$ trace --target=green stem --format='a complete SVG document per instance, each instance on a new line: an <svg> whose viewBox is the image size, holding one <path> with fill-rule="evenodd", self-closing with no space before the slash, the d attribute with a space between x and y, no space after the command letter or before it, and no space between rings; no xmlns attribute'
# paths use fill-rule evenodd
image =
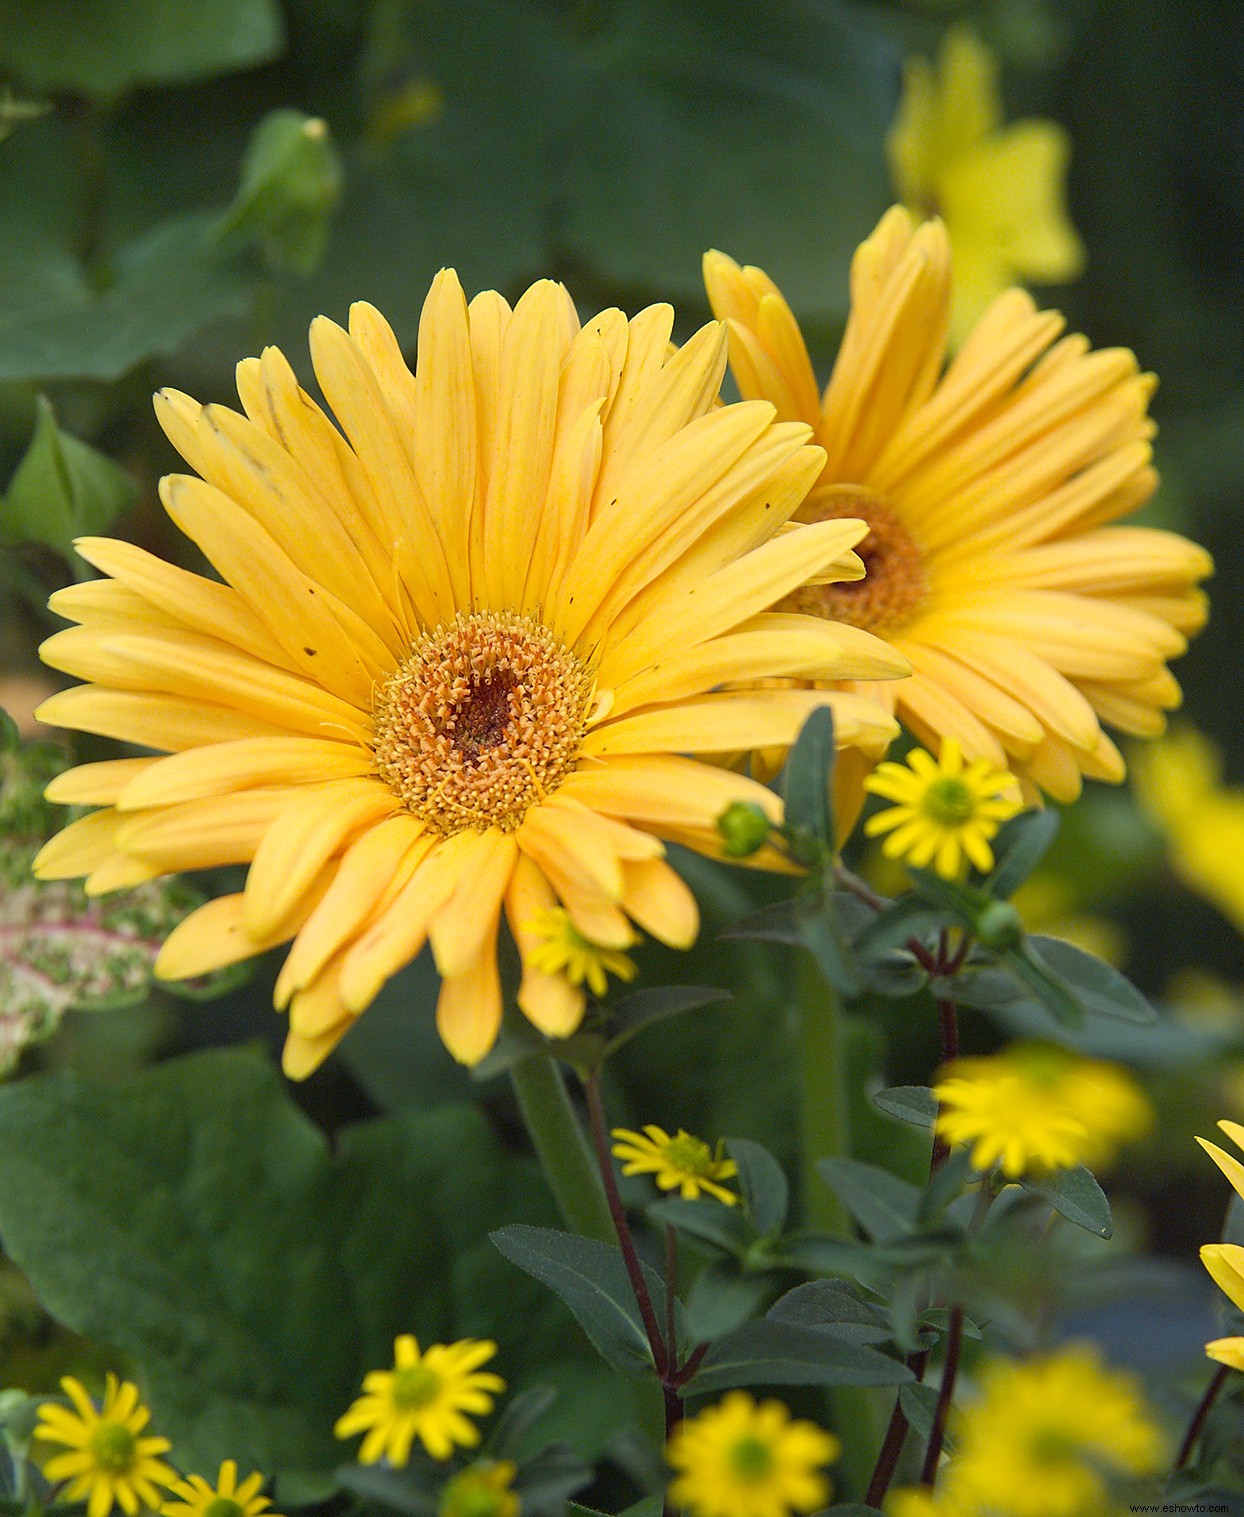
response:
<svg viewBox="0 0 1244 1517"><path fill-rule="evenodd" d="M815 1169L818 1159L851 1156L846 1038L841 1005L836 991L823 980L809 955L800 955L798 973L802 1215L806 1226L840 1237L852 1236L849 1214ZM882 1437L880 1408L875 1396L864 1387L837 1386L827 1389L832 1422L842 1441L843 1452L837 1468L839 1485L849 1499L865 1490Z"/></svg>
<svg viewBox="0 0 1244 1517"><path fill-rule="evenodd" d="M609 1210L593 1157L555 1060L548 1053L538 1052L511 1068L511 1077L521 1113L548 1184L567 1227L582 1236L613 1245L615 1238Z"/></svg>
<svg viewBox="0 0 1244 1517"><path fill-rule="evenodd" d="M850 1156L850 1137L843 1021L837 994L821 977L809 955L800 955L798 978L802 1209L805 1225L838 1236L849 1236L849 1220L845 1208L817 1173L816 1162L827 1157Z"/></svg>

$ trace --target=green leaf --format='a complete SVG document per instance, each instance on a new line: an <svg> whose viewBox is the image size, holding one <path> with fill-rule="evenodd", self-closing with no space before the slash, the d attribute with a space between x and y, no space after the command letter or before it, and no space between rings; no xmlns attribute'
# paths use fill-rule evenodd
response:
<svg viewBox="0 0 1244 1517"><path fill-rule="evenodd" d="M244 314L250 303L257 272L251 259L223 248L218 235L219 217L198 212L162 223L121 248L114 259L111 282L102 291L95 288L75 258L58 243L35 235L0 259L0 382L77 378L114 381L147 357L173 352L193 333L218 316ZM0 184L0 232L9 237L27 238L25 210L9 203Z"/></svg>
<svg viewBox="0 0 1244 1517"><path fill-rule="evenodd" d="M869 957L902 947L913 937L922 940L933 935L946 925L944 912L938 908L931 907L926 900L913 891L888 904L884 910L874 915L855 940L856 951L862 956Z"/></svg>
<svg viewBox="0 0 1244 1517"><path fill-rule="evenodd" d="M740 1184L746 1209L757 1231L764 1236L779 1233L786 1219L789 1202L789 1187L784 1171L770 1152L761 1145L746 1139L728 1139L725 1146L728 1153L738 1166Z"/></svg>
<svg viewBox="0 0 1244 1517"><path fill-rule="evenodd" d="M752 1242L747 1224L737 1209L711 1199L689 1200L676 1197L656 1201L646 1208L648 1217L660 1223L668 1224L691 1236L716 1245L737 1256L744 1254Z"/></svg>
<svg viewBox="0 0 1244 1517"><path fill-rule="evenodd" d="M341 194L342 167L324 121L293 109L271 111L256 127L245 153L239 189L222 225L222 235L243 235L257 240L271 268L307 275L320 265L326 246L332 213Z"/></svg>
<svg viewBox="0 0 1244 1517"><path fill-rule="evenodd" d="M937 1100L930 1087L916 1086L889 1087L872 1093L870 1099L879 1110L902 1121L921 1128L931 1128L936 1118L938 1106Z"/></svg>
<svg viewBox="0 0 1244 1517"><path fill-rule="evenodd" d="M514 1488L520 1499L522 1511L533 1517L562 1517L569 1497L591 1483L593 1479L593 1470L567 1445L560 1443L548 1446L532 1457L521 1462L514 1481Z"/></svg>
<svg viewBox="0 0 1244 1517"><path fill-rule="evenodd" d="M602 1357L615 1368L629 1374L642 1374L652 1368L651 1351L621 1252L605 1244L549 1228L516 1224L489 1234L494 1244L507 1259L555 1292L564 1301ZM664 1286L659 1277L645 1266L645 1277L660 1321L664 1306Z"/></svg>
<svg viewBox="0 0 1244 1517"><path fill-rule="evenodd" d="M927 1440L932 1430L939 1394L938 1387L922 1384L912 1384L901 1387L899 1391L899 1403L909 1423L919 1437Z"/></svg>
<svg viewBox="0 0 1244 1517"><path fill-rule="evenodd" d="M434 1474L420 1462L414 1461L405 1468L394 1468L386 1464L343 1466L337 1473L337 1482L342 1488L390 1510L405 1514L409 1517L435 1517L439 1505Z"/></svg>
<svg viewBox="0 0 1244 1517"><path fill-rule="evenodd" d="M884 1276L885 1269L875 1249L856 1239L834 1238L817 1234L792 1234L783 1239L775 1263L810 1273L843 1276L867 1282Z"/></svg>
<svg viewBox="0 0 1244 1517"><path fill-rule="evenodd" d="M786 825L791 835L793 852L804 863L813 866L832 860L836 845L831 793L835 756L833 717L830 707L817 708L809 715L788 754L782 780Z"/></svg>
<svg viewBox="0 0 1244 1517"><path fill-rule="evenodd" d="M948 915L952 923L970 932L974 929L980 912L993 903L992 898L977 888L961 882L944 878L932 871L908 866L908 872L917 896Z"/></svg>
<svg viewBox="0 0 1244 1517"><path fill-rule="evenodd" d="M1060 1025L1074 1029L1082 1028L1084 1021L1084 1011L1079 999L1036 951L1030 938L1025 938L1017 948L1006 952L1001 956L1001 962L1013 977L1022 983Z"/></svg>
<svg viewBox="0 0 1244 1517"><path fill-rule="evenodd" d="M644 1029L656 1023L691 1010L731 999L730 992L712 987L687 985L650 987L629 994L608 1006L605 1011L606 1023L609 1033L603 1052L604 1057L610 1057Z"/></svg>
<svg viewBox="0 0 1244 1517"><path fill-rule="evenodd" d="M832 895L827 895L819 901L802 900L798 919L802 944L811 951L820 972L828 984L844 996L855 999L863 989L861 974L849 936Z"/></svg>
<svg viewBox="0 0 1244 1517"><path fill-rule="evenodd" d="M771 1281L760 1275L741 1274L734 1262L714 1261L700 1271L691 1289L687 1303L687 1331L689 1340L698 1343L714 1341L734 1331L755 1314L772 1288Z"/></svg>
<svg viewBox="0 0 1244 1517"><path fill-rule="evenodd" d="M516 1458L525 1437L553 1405L557 1398L557 1392L553 1386L537 1384L509 1398L481 1449L481 1454L496 1458Z"/></svg>
<svg viewBox="0 0 1244 1517"><path fill-rule="evenodd" d="M873 1241L885 1243L903 1237L912 1231L919 1213L923 1192L881 1167L846 1158L828 1158L817 1161L817 1171Z"/></svg>
<svg viewBox="0 0 1244 1517"><path fill-rule="evenodd" d="M284 44L279 7L271 0L197 0L190 6L178 0L76 0L69 6L27 4L27 0L0 0L0 66L37 90L78 92L107 100L136 85L172 83L250 67L276 56Z"/></svg>
<svg viewBox="0 0 1244 1517"><path fill-rule="evenodd" d="M801 944L803 940L800 923L804 903L798 896L767 905L732 924L717 935L723 940L770 941L793 945Z"/></svg>
<svg viewBox="0 0 1244 1517"><path fill-rule="evenodd" d="M827 322L843 314L849 258L891 199L882 145L897 101L898 59L865 14L838 0L779 6L763 0L623 0L600 9L571 86L573 113L557 149L563 204L561 237L576 256L621 286L657 287L673 298L703 302L699 265L705 248L720 247L743 261L762 262L796 310Z"/></svg>
<svg viewBox="0 0 1244 1517"><path fill-rule="evenodd" d="M166 878L94 898L87 896L80 881L41 881L28 873L34 847L0 843L0 887L4 901L4 929L0 941L0 1075L12 1070L25 1047L53 1036L67 1010L104 1011L142 1002L154 986L153 964L165 938L180 921L203 903L204 897L177 878ZM240 966L165 987L190 998L212 998L234 988L249 970Z"/></svg>
<svg viewBox="0 0 1244 1517"><path fill-rule="evenodd" d="M871 1348L847 1341L826 1332L765 1319L750 1322L711 1346L697 1374L688 1384L683 1393L696 1395L748 1385L894 1385L912 1379L911 1371L903 1364Z"/></svg>
<svg viewBox="0 0 1244 1517"><path fill-rule="evenodd" d="M34 436L7 489L0 512L0 540L9 544L40 542L73 562L73 538L104 533L136 497L137 487L130 476L95 449L59 429L49 400L39 397Z"/></svg>
<svg viewBox="0 0 1244 1517"><path fill-rule="evenodd" d="M528 1342L551 1362L567 1325L558 1306L517 1276L486 1242L487 1227L541 1201L529 1166L501 1158L479 1110L452 1106L342 1129L333 1149L294 1105L279 1074L254 1053L216 1051L171 1061L120 1084L99 1084L68 1074L36 1076L0 1089L0 1233L50 1312L63 1324L123 1353L138 1365L161 1431L173 1439L185 1467L216 1469L222 1459L317 1484L322 1497L344 1454L332 1424L357 1393L366 1371L391 1365L395 1335L413 1331L425 1342L472 1336L497 1338L507 1379L515 1381Z"/></svg>
<svg viewBox="0 0 1244 1517"><path fill-rule="evenodd" d="M766 1315L767 1319L813 1330L828 1331L845 1340L861 1344L871 1344L887 1340L891 1335L885 1315L877 1307L863 1299L852 1286L838 1280L815 1280L795 1287L772 1305Z"/></svg>
<svg viewBox="0 0 1244 1517"><path fill-rule="evenodd" d="M1026 941L1033 954L1056 977L1071 990L1076 999L1087 1012L1121 1019L1143 1025L1156 1021L1156 1012L1142 994L1121 974L1110 965L1070 943L1061 939L1031 934Z"/></svg>
<svg viewBox="0 0 1244 1517"><path fill-rule="evenodd" d="M1102 1238L1112 1237L1113 1226L1109 1202L1094 1176L1084 1165L1062 1169L1040 1179L1029 1177L1021 1181L1024 1189L1043 1198L1060 1214L1068 1220Z"/></svg>
<svg viewBox="0 0 1244 1517"><path fill-rule="evenodd" d="M1009 899L1039 864L1056 838L1061 824L1060 814L1051 808L1025 810L1008 820L1000 830L994 843L995 868L984 881L984 889L996 898Z"/></svg>

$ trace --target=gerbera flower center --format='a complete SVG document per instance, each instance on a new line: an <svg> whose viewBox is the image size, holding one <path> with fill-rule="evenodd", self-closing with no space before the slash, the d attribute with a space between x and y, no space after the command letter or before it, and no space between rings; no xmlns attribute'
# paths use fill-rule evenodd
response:
<svg viewBox="0 0 1244 1517"><path fill-rule="evenodd" d="M708 1176L714 1168L712 1152L706 1143L690 1134L681 1133L669 1141L665 1149L664 1158L671 1166L687 1174L698 1176Z"/></svg>
<svg viewBox="0 0 1244 1517"><path fill-rule="evenodd" d="M837 486L813 496L799 512L799 520L811 522L853 517L867 521L869 532L855 550L866 566L863 580L804 586L785 598L776 609L811 614L846 623L882 636L898 632L910 621L927 596L928 586L921 552L896 511L883 498L861 487Z"/></svg>
<svg viewBox="0 0 1244 1517"><path fill-rule="evenodd" d="M921 800L921 808L932 820L947 828L960 827L972 820L976 811L978 798L968 784L956 776L945 776L931 781Z"/></svg>
<svg viewBox="0 0 1244 1517"><path fill-rule="evenodd" d="M425 1365L419 1364L394 1371L391 1392L393 1401L401 1410L415 1410L425 1407L436 1398L442 1387L441 1376Z"/></svg>
<svg viewBox="0 0 1244 1517"><path fill-rule="evenodd" d="M201 1517L245 1517L244 1510L240 1503L227 1497L217 1495L204 1507Z"/></svg>
<svg viewBox="0 0 1244 1517"><path fill-rule="evenodd" d="M508 831L519 826L528 808L555 788L574 765L592 696L592 677L586 666L534 618L508 613L461 613L452 623L422 635L393 676L380 688L375 699L373 749L380 772L412 812L446 835L495 826Z"/></svg>
<svg viewBox="0 0 1244 1517"><path fill-rule="evenodd" d="M118 1474L128 1471L133 1463L136 1450L136 1436L123 1424L112 1422L101 1422L91 1436L91 1450L99 1467L107 1472Z"/></svg>
<svg viewBox="0 0 1244 1517"><path fill-rule="evenodd" d="M728 1458L732 1473L738 1478L746 1482L759 1482L771 1476L774 1470L775 1463L773 1451L767 1443L757 1436L747 1435L736 1440L729 1449Z"/></svg>

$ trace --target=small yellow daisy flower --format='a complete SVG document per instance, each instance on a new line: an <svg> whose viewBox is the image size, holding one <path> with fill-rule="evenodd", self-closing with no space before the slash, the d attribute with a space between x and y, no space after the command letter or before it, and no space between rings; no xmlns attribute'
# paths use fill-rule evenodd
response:
<svg viewBox="0 0 1244 1517"><path fill-rule="evenodd" d="M261 1517L280 1517L269 1510L272 1501L261 1493L265 1478L255 1471L239 1484L237 1480L238 1466L234 1460L225 1460L221 1465L217 1481L214 1487L201 1476L193 1475L170 1484L170 1490L180 1500L165 1503L159 1508L164 1517Z"/></svg>
<svg viewBox="0 0 1244 1517"><path fill-rule="evenodd" d="M438 1509L438 1517L518 1517L521 1501L512 1487L517 1465L507 1460L480 1460L453 1476L442 1489Z"/></svg>
<svg viewBox="0 0 1244 1517"><path fill-rule="evenodd" d="M1085 251L1067 215L1064 192L1071 144L1061 125L1046 119L1026 119L1004 127L995 56L964 26L948 30L935 67L921 57L906 60L901 105L886 143L893 182L905 205L917 216L943 216L955 258L956 282L951 335L957 347L994 298L1015 282L1061 283L1081 274Z"/></svg>
<svg viewBox="0 0 1244 1517"><path fill-rule="evenodd" d="M865 831L870 837L888 833L882 849L888 858L901 858L914 867L926 868L931 864L939 875L952 879L964 872L965 859L982 871L992 869L994 860L989 843L1002 823L1022 810L1013 775L980 757L965 766L962 752L955 738L946 737L938 760L922 749L913 749L905 763L882 762L865 782L865 789L897 804L865 821Z"/></svg>
<svg viewBox="0 0 1244 1517"><path fill-rule="evenodd" d="M45 1477L51 1482L70 1481L64 1497L71 1501L87 1499L87 1517L106 1517L116 1504L130 1517L142 1507L159 1508L159 1486L169 1486L178 1479L176 1472L158 1457L172 1448L168 1438L141 1435L150 1419L150 1410L140 1402L137 1386L108 1373L102 1407L97 1412L82 1383L66 1375L60 1382L75 1411L49 1401L40 1405L35 1437L47 1443L66 1445L67 1451L52 1456L42 1466Z"/></svg>
<svg viewBox="0 0 1244 1517"><path fill-rule="evenodd" d="M494 1341L465 1339L449 1345L432 1344L421 1355L416 1337L402 1334L396 1339L394 1370L368 1372L363 1381L364 1392L338 1420L334 1430L339 1439L366 1432L358 1457L362 1464L372 1464L384 1457L394 1466L406 1465L414 1439L418 1437L431 1457L440 1460L451 1458L455 1445L471 1448L480 1442L480 1433L467 1416L482 1416L492 1411L494 1395L505 1390L505 1382L496 1374L478 1370L497 1351Z"/></svg>
<svg viewBox="0 0 1244 1517"><path fill-rule="evenodd" d="M667 1495L671 1505L687 1507L697 1517L786 1517L790 1512L810 1513L828 1504L831 1486L819 1469L839 1456L840 1442L806 1420L792 1420L786 1407L774 1399L757 1404L747 1392L731 1391L720 1402L678 1426L668 1442L666 1457L675 1474Z"/></svg>
<svg viewBox="0 0 1244 1517"><path fill-rule="evenodd" d="M1088 1345L1073 1345L1025 1363L996 1360L987 1364L980 1378L981 1398L952 1414L957 1453L941 1472L934 1501L923 1505L898 1492L889 1507L895 1517L968 1517L986 1513L1017 1517L1097 1517L1116 1510L1109 1497L1111 1476L1146 1476L1159 1471L1167 1452L1162 1431L1145 1406L1139 1383L1132 1375L1105 1367Z"/></svg>
<svg viewBox="0 0 1244 1517"><path fill-rule="evenodd" d="M652 1174L658 1186L665 1190L679 1189L682 1199L696 1200L703 1191L727 1205L737 1204L738 1196L718 1183L738 1174L736 1162L723 1156L720 1142L715 1154L704 1141L681 1129L672 1137L656 1124L646 1124L642 1133L624 1128L613 1129L612 1136L618 1140L612 1151L615 1157L623 1161L623 1175Z"/></svg>
<svg viewBox="0 0 1244 1517"><path fill-rule="evenodd" d="M940 1104L935 1130L950 1144L973 1144L972 1163L983 1172L997 1163L1011 1179L1027 1172L1073 1167L1080 1163L1101 1167L1113 1161L1118 1145L1142 1136L1153 1120L1152 1108L1135 1080L1121 1066L1081 1057L1052 1045L1023 1042L992 1056L960 1059L947 1066L934 1090Z"/></svg>
<svg viewBox="0 0 1244 1517"><path fill-rule="evenodd" d="M576 927L568 911L559 907L549 907L535 914L526 925L530 938L523 960L526 968L551 976L562 976L572 987L579 988L586 983L594 996L602 997L607 989L607 975L611 974L628 983L636 975L636 966L626 953L591 940Z"/></svg>

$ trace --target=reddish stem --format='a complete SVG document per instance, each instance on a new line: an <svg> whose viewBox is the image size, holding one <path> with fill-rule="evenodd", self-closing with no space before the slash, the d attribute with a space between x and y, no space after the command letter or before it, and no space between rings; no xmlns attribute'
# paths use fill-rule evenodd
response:
<svg viewBox="0 0 1244 1517"><path fill-rule="evenodd" d="M1210 1413L1230 1373L1229 1367L1225 1364L1218 1367L1193 1415L1175 1463L1175 1470L1184 1469L1190 1458Z"/></svg>
<svg viewBox="0 0 1244 1517"><path fill-rule="evenodd" d="M941 1381L932 1427L921 1475L921 1483L930 1488L934 1485L945 1437L947 1421L951 1407L960 1358L963 1331L964 1315L961 1307L957 1306L952 1309Z"/></svg>

